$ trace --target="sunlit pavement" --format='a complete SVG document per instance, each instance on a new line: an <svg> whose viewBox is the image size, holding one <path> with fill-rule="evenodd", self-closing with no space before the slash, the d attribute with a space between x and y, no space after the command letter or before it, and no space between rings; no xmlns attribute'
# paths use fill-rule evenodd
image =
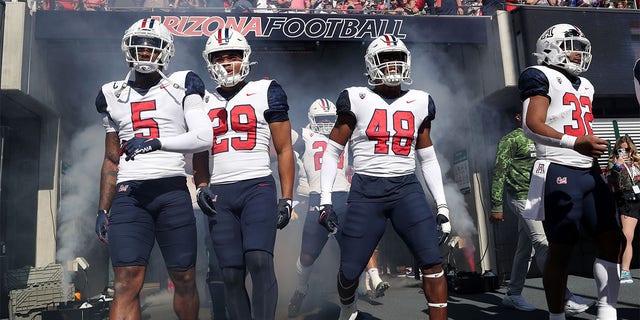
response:
<svg viewBox="0 0 640 320"><path fill-rule="evenodd" d="M450 292L448 303L449 319L543 320L548 319L544 294L541 278L529 278L522 294L526 300L538 308L534 311L526 312L505 308L500 304L506 288L502 287L495 291L476 294L458 294ZM360 295L358 303L360 313L357 319L379 319L386 320L409 319L428 319L425 299L420 290L420 282L412 278L383 276L391 285L385 296L372 300ZM337 319L339 311L338 300L334 282L332 278L320 283L312 279L311 285L316 290L310 290L302 305L301 315L293 319L311 320ZM618 306L618 320L640 320L640 270L636 269L631 271L635 283L621 285ZM145 288L143 295L143 319L176 319L172 311L171 293L162 292L153 287ZM596 299L595 283L593 279L573 276L569 277L569 287L572 292L586 299ZM287 299L279 298L276 319L287 319ZM577 315L572 319L595 319L596 308L592 307L584 313ZM200 319L211 319L208 302L203 302L201 306ZM291 295L286 292L280 292L281 297Z"/></svg>

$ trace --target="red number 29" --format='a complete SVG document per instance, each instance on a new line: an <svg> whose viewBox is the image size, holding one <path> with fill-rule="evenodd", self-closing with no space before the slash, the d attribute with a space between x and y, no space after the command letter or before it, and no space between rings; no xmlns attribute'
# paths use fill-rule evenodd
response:
<svg viewBox="0 0 640 320"><path fill-rule="evenodd" d="M230 146L235 150L252 150L256 145L257 123L257 117L254 108L249 105L238 105L231 108L228 116L226 109L222 108L210 110L208 114L212 122L214 122L214 136L219 136L228 132L229 128L239 133L246 133L246 137L236 137L219 139L221 140L214 139L212 151L214 153L225 152L229 151ZM215 123L217 118L217 126Z"/></svg>

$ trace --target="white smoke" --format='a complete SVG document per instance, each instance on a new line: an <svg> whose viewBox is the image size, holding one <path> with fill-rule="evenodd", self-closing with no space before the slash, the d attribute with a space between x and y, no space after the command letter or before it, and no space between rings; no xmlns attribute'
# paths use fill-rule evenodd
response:
<svg viewBox="0 0 640 320"><path fill-rule="evenodd" d="M104 153L104 130L98 126L94 126L77 131L69 143L68 151L70 158L61 173L62 187L62 195L58 214L57 243L57 260L63 263L90 253L92 248L99 243L93 233L97 207L97 199L99 191L100 170Z"/></svg>

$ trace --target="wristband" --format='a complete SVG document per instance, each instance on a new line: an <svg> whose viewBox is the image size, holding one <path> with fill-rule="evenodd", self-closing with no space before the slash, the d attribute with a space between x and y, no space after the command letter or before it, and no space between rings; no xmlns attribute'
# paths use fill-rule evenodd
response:
<svg viewBox="0 0 640 320"><path fill-rule="evenodd" d="M560 140L560 146L564 148L566 148L573 149L576 141L577 139L577 137L564 134Z"/></svg>

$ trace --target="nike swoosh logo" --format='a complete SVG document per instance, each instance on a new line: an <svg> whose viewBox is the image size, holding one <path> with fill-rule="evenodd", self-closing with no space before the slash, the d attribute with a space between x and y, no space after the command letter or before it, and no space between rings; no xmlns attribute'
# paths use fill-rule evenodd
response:
<svg viewBox="0 0 640 320"><path fill-rule="evenodd" d="M407 100L406 103L408 103L408 104L413 102L417 100L414 99L412 100Z"/></svg>
<svg viewBox="0 0 640 320"><path fill-rule="evenodd" d="M246 96L252 96L253 95L257 93L247 93Z"/></svg>

